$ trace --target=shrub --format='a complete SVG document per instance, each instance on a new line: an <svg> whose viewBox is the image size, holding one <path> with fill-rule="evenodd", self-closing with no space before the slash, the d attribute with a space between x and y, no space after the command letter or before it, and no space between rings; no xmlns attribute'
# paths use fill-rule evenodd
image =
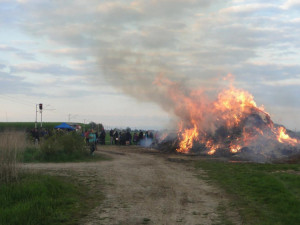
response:
<svg viewBox="0 0 300 225"><path fill-rule="evenodd" d="M8 183L18 178L18 174L19 172L17 156L20 151L24 149L27 145L26 136L24 132L12 131L8 131L6 132L1 132L0 135L0 183Z"/></svg>
<svg viewBox="0 0 300 225"><path fill-rule="evenodd" d="M41 159L47 161L62 161L75 159L80 158L89 154L88 150L84 142L84 138L80 135L74 132L69 132L67 133L57 133L42 142L40 147Z"/></svg>

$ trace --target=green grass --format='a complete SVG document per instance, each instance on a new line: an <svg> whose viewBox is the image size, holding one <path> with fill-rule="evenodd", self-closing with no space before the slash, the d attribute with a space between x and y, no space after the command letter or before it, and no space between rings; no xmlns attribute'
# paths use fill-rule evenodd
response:
<svg viewBox="0 0 300 225"><path fill-rule="evenodd" d="M0 122L0 131L9 130L22 130L31 129L35 127L35 123L33 122ZM46 122L42 124L43 128L52 129L56 126L62 123L60 122ZM38 127L40 127L40 123L37 123Z"/></svg>
<svg viewBox="0 0 300 225"><path fill-rule="evenodd" d="M26 175L20 179L18 183L4 184L0 185L0 225L18 225L20 224L27 225L68 224L78 224L78 220L90 209L95 205L93 204L88 204L87 200L92 198L88 194L87 188L73 182L68 182L66 178L62 179L63 178L41 175ZM98 199L100 202L103 197L93 196L94 199Z"/></svg>
<svg viewBox="0 0 300 225"><path fill-rule="evenodd" d="M218 183L221 187L225 189L232 199L232 208L238 210L241 216L244 224L258 224L262 225L266 224L287 225L300 224L300 178L299 174L295 174L295 171L300 171L300 165L298 164L293 165L281 164L261 164L229 163L210 161L200 161L196 163L196 167L206 170L211 180Z"/></svg>

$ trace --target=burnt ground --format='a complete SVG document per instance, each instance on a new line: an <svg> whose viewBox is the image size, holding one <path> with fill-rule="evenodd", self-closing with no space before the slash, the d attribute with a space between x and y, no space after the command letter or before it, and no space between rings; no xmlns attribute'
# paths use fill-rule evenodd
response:
<svg viewBox="0 0 300 225"><path fill-rule="evenodd" d="M162 154L153 149L146 149L135 146L99 146L96 154L101 153L110 156L113 160L94 162L70 163L46 163L24 164L24 167L32 170L41 171L48 173L75 177L80 182L89 185L95 193L102 192L105 197L104 201L97 203L95 208L79 222L80 224L93 225L91 224L134 225L140 224L171 225L180 224L185 225L208 224L223 224L225 215L226 220L230 220L234 224L241 224L238 214L228 210L226 213L230 201L223 191L209 183L204 177L206 176L205 172L200 170L195 170L191 161L191 157L174 155Z"/></svg>

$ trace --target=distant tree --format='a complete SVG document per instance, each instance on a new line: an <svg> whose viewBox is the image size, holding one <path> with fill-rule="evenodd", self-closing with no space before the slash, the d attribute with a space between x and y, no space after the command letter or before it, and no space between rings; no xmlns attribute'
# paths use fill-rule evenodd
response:
<svg viewBox="0 0 300 225"><path fill-rule="evenodd" d="M126 130L127 131L131 132L131 128L129 127L127 127Z"/></svg>
<svg viewBox="0 0 300 225"><path fill-rule="evenodd" d="M102 123L99 123L98 125L98 129L101 131L103 128L104 130L104 127Z"/></svg>
<svg viewBox="0 0 300 225"><path fill-rule="evenodd" d="M96 124L98 123L92 122L89 123L89 128L92 129L96 130L97 131L101 131L104 127L102 123Z"/></svg>
<svg viewBox="0 0 300 225"><path fill-rule="evenodd" d="M90 122L89 124L89 128L92 129L96 129L97 128L97 124L94 122Z"/></svg>

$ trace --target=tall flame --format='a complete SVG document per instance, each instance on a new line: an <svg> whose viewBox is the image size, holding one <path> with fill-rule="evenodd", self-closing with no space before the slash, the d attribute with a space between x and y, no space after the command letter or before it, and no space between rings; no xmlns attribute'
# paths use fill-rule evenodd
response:
<svg viewBox="0 0 300 225"><path fill-rule="evenodd" d="M257 108L256 105L255 101L253 100L253 96L248 93L248 92L241 90L239 90L231 86L230 89L224 91L220 93L217 100L214 104L214 111L217 112L221 113L221 115L222 119L227 122L226 123L228 127L232 127L235 125L239 124L245 115L245 113L250 113L251 108Z"/></svg>
<svg viewBox="0 0 300 225"><path fill-rule="evenodd" d="M178 147L177 152L186 153L193 147L193 142L198 139L198 134L199 136L198 130L196 125L194 123L194 128L189 129L185 129L183 132L179 137L180 138L181 138L180 144L179 145L179 149Z"/></svg>

